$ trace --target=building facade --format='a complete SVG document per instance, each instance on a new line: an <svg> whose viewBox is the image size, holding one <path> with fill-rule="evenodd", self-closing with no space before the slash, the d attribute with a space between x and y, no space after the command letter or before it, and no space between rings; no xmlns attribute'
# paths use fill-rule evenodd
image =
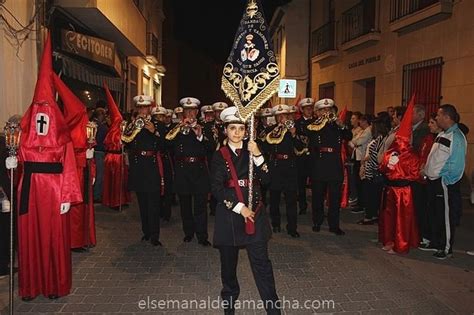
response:
<svg viewBox="0 0 474 315"><path fill-rule="evenodd" d="M3 123L11 116L17 114L23 114L31 103L37 76L37 49L36 32L31 32L21 45L17 40L22 38L15 37L13 32L22 28L16 21L20 22L23 26L28 25L35 30L36 27L37 7L34 0L15 1L9 0L2 3L0 7L0 13L6 20L13 29L9 29L6 23L0 23L0 129L3 129Z"/></svg>
<svg viewBox="0 0 474 315"><path fill-rule="evenodd" d="M289 79L296 80L296 89L295 98L280 98L276 94L272 99L272 104L280 103L294 105L298 97L306 97L310 89L309 86L310 73L309 60L310 24L311 0L297 0L277 8L269 24L269 30L280 71L282 79Z"/></svg>
<svg viewBox="0 0 474 315"><path fill-rule="evenodd" d="M429 113L435 111L440 104L449 103L456 106L461 115L461 121L474 130L474 106L472 102L474 95L474 22L473 18L474 1L459 0L317 0L312 2L311 13L311 48L312 96L316 98L329 97L334 98L339 107L346 106L350 109L372 114L385 110L387 106L405 105L414 92L417 96L417 103L423 104ZM470 179L474 165L474 132L468 135L468 151L467 174Z"/></svg>

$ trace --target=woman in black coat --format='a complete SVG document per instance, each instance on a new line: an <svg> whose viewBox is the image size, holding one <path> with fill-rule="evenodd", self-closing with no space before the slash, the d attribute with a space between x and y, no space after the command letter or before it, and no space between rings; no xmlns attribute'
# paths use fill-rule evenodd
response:
<svg viewBox="0 0 474 315"><path fill-rule="evenodd" d="M272 266L268 256L268 241L271 235L269 220L261 201L260 185L268 182L270 178L268 167L257 144L253 141L249 141L247 148L244 148L245 124L238 115L236 107L231 107L224 110L221 114L221 118L225 125L225 131L228 139L227 144L214 154L211 169L211 191L217 202L213 245L219 249L221 264L221 275L223 286L221 293L225 314L234 314L234 306L240 292L236 273L239 249L244 247L247 251L251 267L257 287L268 314L280 314ZM249 180L249 151L252 152L254 165L253 198L252 207L248 208Z"/></svg>

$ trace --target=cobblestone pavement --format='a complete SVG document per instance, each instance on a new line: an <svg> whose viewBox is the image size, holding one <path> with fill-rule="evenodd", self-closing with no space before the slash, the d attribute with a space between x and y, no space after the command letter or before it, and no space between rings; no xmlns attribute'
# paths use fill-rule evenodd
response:
<svg viewBox="0 0 474 315"><path fill-rule="evenodd" d="M354 224L360 216L342 210L343 226L347 233L343 238L327 233L327 226L318 234L311 232L310 215L299 216L300 239L293 239L285 233L274 235L269 248L280 298L285 300L286 314L340 313L349 314L447 314L451 313L474 314L474 257L466 256L465 251L469 244L474 248L472 241L474 234L474 209L470 208L464 213L463 222L470 224L459 229L455 258L442 261L433 259L430 253L413 250L407 255L389 255L384 253L374 241L377 228L373 226L359 226ZM174 207L172 222L163 225L162 236L163 248L156 248L141 241L137 206L132 206L121 213L108 209L97 207L97 219L98 245L87 253L73 254L73 287L71 295L54 301L41 297L27 303L15 298L15 313L82 314L102 314L106 313L139 314L147 312L151 314L221 314L222 310L202 309L204 301L217 299L221 287L218 251L212 248L202 248L197 242L183 243L178 207ZM256 301L259 297L253 279L245 251L241 251L238 272L241 289L240 300ZM2 279L0 285L0 314L8 313L8 279ZM264 314L262 309L240 309L236 314ZM199 309L185 310L187 301L199 302ZM171 309L158 309L160 300L169 301ZM314 301L312 305L320 309L303 309L307 300ZM212 216L209 221L209 231L212 236L213 222ZM179 300L181 309L176 305Z"/></svg>

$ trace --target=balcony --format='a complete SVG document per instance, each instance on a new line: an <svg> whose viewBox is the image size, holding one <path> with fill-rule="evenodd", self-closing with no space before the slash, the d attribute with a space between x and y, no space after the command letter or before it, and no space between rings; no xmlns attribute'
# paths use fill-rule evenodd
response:
<svg viewBox="0 0 474 315"><path fill-rule="evenodd" d="M315 62L334 56L338 55L335 44L335 22L330 22L325 24L319 28L313 31L311 35L311 51L312 61Z"/></svg>
<svg viewBox="0 0 474 315"><path fill-rule="evenodd" d="M159 59L160 54L159 47L159 41L157 36L150 32L147 33L146 52L146 59L150 62L154 64L160 63L159 62L160 57Z"/></svg>
<svg viewBox="0 0 474 315"><path fill-rule="evenodd" d="M341 49L345 50L349 50L357 46L370 42L379 41L381 37L376 24L376 0L365 0L360 2L356 5L342 13L341 22Z"/></svg>
<svg viewBox="0 0 474 315"><path fill-rule="evenodd" d="M104 39L114 42L119 50L127 56L144 56L146 48L146 20L132 0L54 0L54 4L62 8L73 17L84 24L88 28Z"/></svg>
<svg viewBox="0 0 474 315"><path fill-rule="evenodd" d="M409 32L443 20L451 16L453 8L453 0L390 0L390 30L394 32L403 33Z"/></svg>

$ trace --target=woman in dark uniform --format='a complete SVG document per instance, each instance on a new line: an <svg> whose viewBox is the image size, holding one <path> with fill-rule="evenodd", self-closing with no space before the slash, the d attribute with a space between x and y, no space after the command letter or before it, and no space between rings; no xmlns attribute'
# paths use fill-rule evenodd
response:
<svg viewBox="0 0 474 315"><path fill-rule="evenodd" d="M254 278L261 298L264 303L268 314L280 314L272 266L268 256L268 241L271 235L269 220L261 201L260 185L268 182L270 178L267 165L256 143L252 140L244 147L245 123L239 118L236 107L231 107L224 110L221 115L228 141L214 156L211 167L211 185L212 193L217 201L214 237L213 245L220 250L221 274L223 288L221 292L225 314L234 314L234 307L240 291L236 273L239 248L246 248ZM253 192L253 204L251 208L248 207L249 182L249 150L253 155L254 169Z"/></svg>

